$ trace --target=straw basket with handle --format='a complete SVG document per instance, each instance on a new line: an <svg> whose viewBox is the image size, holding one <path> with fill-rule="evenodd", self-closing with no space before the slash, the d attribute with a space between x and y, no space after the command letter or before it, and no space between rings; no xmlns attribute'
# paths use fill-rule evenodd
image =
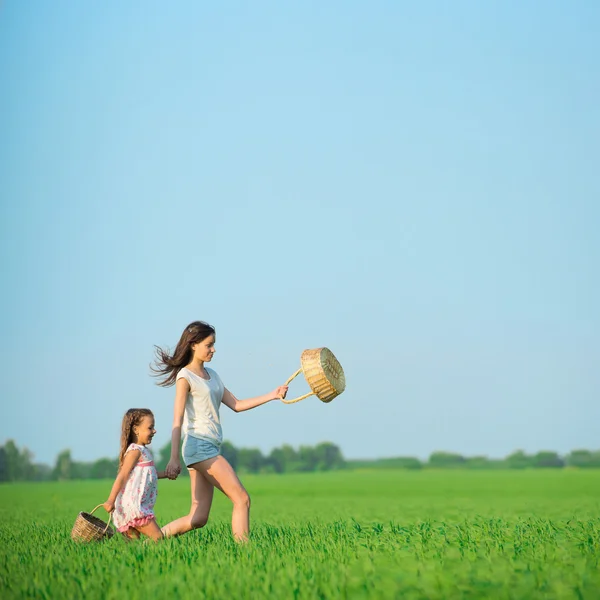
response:
<svg viewBox="0 0 600 600"><path fill-rule="evenodd" d="M286 382L286 386L297 376L302 372L312 391L307 394L291 400L281 399L284 403L289 404L298 402L310 396L315 395L323 402L328 403L343 392L346 386L344 371L341 365L332 352L326 347L304 350L301 355L301 367Z"/></svg>
<svg viewBox="0 0 600 600"><path fill-rule="evenodd" d="M103 505L101 504L92 509L91 513L83 512L79 513L75 521L71 534L72 539L79 542L85 542L100 541L112 538L114 534L114 529L109 525L112 518L112 512L109 516L107 524L99 518L93 515L96 510Z"/></svg>

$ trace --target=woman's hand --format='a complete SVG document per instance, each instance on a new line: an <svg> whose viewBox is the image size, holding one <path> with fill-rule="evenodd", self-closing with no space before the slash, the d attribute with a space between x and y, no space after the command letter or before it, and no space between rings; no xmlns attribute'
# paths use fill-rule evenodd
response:
<svg viewBox="0 0 600 600"><path fill-rule="evenodd" d="M285 385L277 387L271 394L273 398L274 399L283 399L286 397L288 390L288 386L286 385Z"/></svg>
<svg viewBox="0 0 600 600"><path fill-rule="evenodd" d="M103 505L104 509L109 513L111 513L114 511L115 507L114 502L107 500Z"/></svg>
<svg viewBox="0 0 600 600"><path fill-rule="evenodd" d="M171 459L167 465L165 472L168 478L173 480L177 478L181 471L181 465L179 459Z"/></svg>

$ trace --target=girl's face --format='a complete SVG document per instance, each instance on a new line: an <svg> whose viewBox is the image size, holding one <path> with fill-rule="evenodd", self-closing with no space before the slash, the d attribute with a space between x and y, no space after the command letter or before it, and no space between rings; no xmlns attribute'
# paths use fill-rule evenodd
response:
<svg viewBox="0 0 600 600"><path fill-rule="evenodd" d="M153 436L157 433L154 427L155 423L154 417L148 416L144 416L139 424L133 427L133 430L137 438L137 443L143 445L147 445L151 443Z"/></svg>
<svg viewBox="0 0 600 600"><path fill-rule="evenodd" d="M193 358L200 361L205 362L209 362L212 358L216 350L215 347L215 335L211 335L200 342L192 344Z"/></svg>

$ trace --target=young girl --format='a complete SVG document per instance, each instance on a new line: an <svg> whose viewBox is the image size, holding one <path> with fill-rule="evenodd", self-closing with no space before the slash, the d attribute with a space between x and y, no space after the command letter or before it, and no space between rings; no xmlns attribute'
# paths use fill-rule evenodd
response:
<svg viewBox="0 0 600 600"><path fill-rule="evenodd" d="M139 538L141 533L156 541L162 538L163 534L155 519L153 509L157 495L157 479L168 477L165 472L156 472L152 455L147 447L156 433L153 413L148 409L129 409L123 418L119 462L119 471L108 499L103 506L109 512L114 512L113 521L118 531L128 538Z"/></svg>
<svg viewBox="0 0 600 600"><path fill-rule="evenodd" d="M182 451L184 462L190 473L192 502L189 514L163 526L163 535L168 536L178 535L205 525L208 519L215 487L229 497L233 504L232 525L233 536L238 541L248 540L250 499L247 492L229 463L220 453L220 447L223 439L219 412L221 402L235 412L246 411L276 399L284 398L288 390L287 386L280 386L268 394L245 400L238 400L225 386L216 372L204 365L212 360L215 350L215 329L207 323L196 321L185 327L173 355L156 346L156 365L153 369L157 375L164 377L158 384L164 386L176 385L171 455L166 471L168 477L176 477L181 470L179 450L183 433Z"/></svg>

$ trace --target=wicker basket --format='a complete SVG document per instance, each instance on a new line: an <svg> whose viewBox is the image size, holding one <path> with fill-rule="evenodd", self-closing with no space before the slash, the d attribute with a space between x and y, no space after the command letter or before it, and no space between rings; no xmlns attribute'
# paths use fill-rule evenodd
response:
<svg viewBox="0 0 600 600"><path fill-rule="evenodd" d="M297 402L315 394L322 401L327 403L331 401L345 390L346 385L344 372L342 366L333 354L328 348L321 348L304 350L301 356L301 368L297 371L287 380L285 385L287 385L298 375L302 372L312 391L312 392L291 400L281 399L284 403L289 404Z"/></svg>
<svg viewBox="0 0 600 600"><path fill-rule="evenodd" d="M80 512L75 521L71 534L71 539L81 542L101 541L105 539L110 539L114 534L114 529L109 525L112 518L112 512L109 516L108 522L106 523L92 514L103 504L99 504L90 513Z"/></svg>

